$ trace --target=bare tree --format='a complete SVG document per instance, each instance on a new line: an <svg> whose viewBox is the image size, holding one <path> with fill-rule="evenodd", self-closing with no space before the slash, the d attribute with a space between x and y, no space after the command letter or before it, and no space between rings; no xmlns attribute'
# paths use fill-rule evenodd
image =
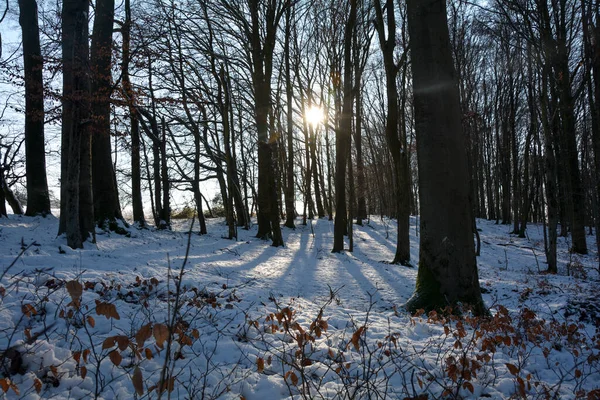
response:
<svg viewBox="0 0 600 400"><path fill-rule="evenodd" d="M387 142L393 158L394 166L396 210L398 230L396 253L392 262L408 266L410 259L409 219L410 215L410 189L408 155L406 144L406 138L399 135L399 104L397 83L396 79L399 70L407 60L408 49L403 49L402 55L399 61L395 62L396 32L396 22L394 0L387 0L383 8L380 0L374 0L376 24L380 48L382 52L386 78L387 113L385 126ZM384 22L384 8L387 16Z"/></svg>

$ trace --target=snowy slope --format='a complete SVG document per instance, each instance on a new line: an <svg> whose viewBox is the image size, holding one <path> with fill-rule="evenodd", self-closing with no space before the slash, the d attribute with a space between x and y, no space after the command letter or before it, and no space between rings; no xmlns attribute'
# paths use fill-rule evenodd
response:
<svg viewBox="0 0 600 400"><path fill-rule="evenodd" d="M11 216L0 220L0 269L2 273L0 312L0 349L4 350L1 390L8 398L102 398L107 399L158 398L162 384L164 398L280 399L285 398L415 398L420 394L435 398L499 398L520 397L600 398L593 390L600 389L600 340L596 318L600 317L598 262L593 236L589 236L590 256L569 255L567 239L559 238L560 274L545 275L542 227L530 226L526 240L508 234L509 228L481 220L482 255L478 258L485 301L494 316L493 322L447 320L436 315L412 317L401 308L414 289L417 270L385 263L393 258L396 238L395 222L375 218L363 227L355 226L355 253L332 254L333 224L325 219L291 230L284 228L285 248L275 248L255 237L256 229L239 231L239 242L220 238L227 231L222 220L210 220L208 236L191 235L187 263L181 273L187 247L189 221L178 221L173 232L131 229L131 237L99 232L96 245L87 242L83 251L69 249L64 238L57 238L58 219ZM417 219L411 219L412 259L418 261Z"/></svg>

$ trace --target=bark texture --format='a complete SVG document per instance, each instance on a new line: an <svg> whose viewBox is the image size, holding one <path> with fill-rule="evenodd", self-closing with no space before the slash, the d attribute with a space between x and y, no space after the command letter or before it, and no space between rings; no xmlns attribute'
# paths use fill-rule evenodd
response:
<svg viewBox="0 0 600 400"><path fill-rule="evenodd" d="M42 74L43 64L40 45L37 4L35 0L19 0L19 7L20 11L19 20L22 30L25 86L25 140L26 162L27 194L27 203L26 216L40 215L44 216L51 213L46 171L44 132L44 107L43 78Z"/></svg>
<svg viewBox="0 0 600 400"><path fill-rule="evenodd" d="M421 208L420 233L420 259L415 292L406 305L410 311L440 309L460 303L471 305L476 314L486 313L481 296L472 233L472 223L465 141L463 135L460 114L459 95L450 48L445 0L407 0L409 30L411 41L415 118L416 127Z"/></svg>

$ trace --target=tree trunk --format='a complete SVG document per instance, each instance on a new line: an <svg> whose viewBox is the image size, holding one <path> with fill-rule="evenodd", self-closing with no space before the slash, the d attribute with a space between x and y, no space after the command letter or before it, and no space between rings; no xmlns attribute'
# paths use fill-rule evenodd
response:
<svg viewBox="0 0 600 400"><path fill-rule="evenodd" d="M161 118L162 131L162 135L160 143L160 157L161 161L160 165L162 189L162 212L160 216L160 222L159 229L171 229L171 218L170 195L170 182L168 173L168 169L166 147L166 123L164 117Z"/></svg>
<svg viewBox="0 0 600 400"><path fill-rule="evenodd" d="M595 173L594 177L596 197L596 204L600 203L600 13L597 7L594 11L588 9L586 12L585 2L582 0L582 8L584 11L583 21L584 32L589 36L585 42L588 62L590 62L593 74L593 81L590 76L589 89L589 98L592 117L592 141L594 156L594 165ZM596 206L595 218L596 242L598 253L600 253L600 216L598 210L598 206ZM596 24L593 23L592 16L595 16Z"/></svg>
<svg viewBox="0 0 600 400"><path fill-rule="evenodd" d="M7 217L6 200L3 190L0 190L0 218L3 217ZM5 184L4 172L0 166L0 187L3 187Z"/></svg>
<svg viewBox="0 0 600 400"><path fill-rule="evenodd" d="M113 88L111 79L112 39L114 15L114 0L98 0L96 5L90 57L90 64L92 68L92 122L91 126L92 142L92 179L95 219L98 226L104 229L119 230L120 227L116 224L117 220L123 220L120 205L111 155L110 119L111 115L110 99Z"/></svg>
<svg viewBox="0 0 600 400"><path fill-rule="evenodd" d="M259 9L261 5L258 0L250 0L248 4L251 21L248 27L248 38L251 45L252 81L254 92L255 110L255 118L258 140L258 230L257 237L265 239L271 237L273 247L284 246L277 207L277 195L273 167L274 163L273 156L273 147L276 141L274 137L269 137L268 118L271 111L271 91L272 61L275 44L278 17L274 6L267 7L264 14L265 21L260 21L262 14ZM266 27L265 37L263 41L262 34L263 23Z"/></svg>
<svg viewBox="0 0 600 400"><path fill-rule="evenodd" d="M89 105L90 90L88 68L88 55L89 51L88 36L88 2L83 0L67 0L63 2L62 17L63 103L62 115L61 172L61 206L59 234L66 233L68 245L72 248L83 248L83 242L82 229L87 231L89 227L87 221L93 218L93 206L89 215L84 214L89 206L91 198L91 184L87 165L90 161L89 156L89 123L90 112ZM81 210L81 199L85 208ZM81 221L82 213L85 217L85 221ZM81 154L82 149L88 153Z"/></svg>
<svg viewBox="0 0 600 400"><path fill-rule="evenodd" d="M317 151L316 153L317 141L316 128L312 127L309 127L309 131L310 143L309 143L311 159L311 164L312 180L314 183L315 195L317 211L318 218L323 218L325 215L325 213L322 201L318 170Z"/></svg>
<svg viewBox="0 0 600 400"><path fill-rule="evenodd" d="M133 222L138 224L141 227L145 227L146 223L143 208L141 188L140 143L139 121L137 112L134 101L135 101L130 79L129 72L131 36L130 34L132 25L130 0L125 0L125 20L122 29L123 42L122 45L122 68L121 68L123 92L128 104L128 108L130 120L131 150L131 158L132 200Z"/></svg>
<svg viewBox="0 0 600 400"><path fill-rule="evenodd" d="M344 234L346 230L347 217L346 198L346 172L348 152L350 147L352 131L353 105L352 60L351 54L353 41L352 38L355 33L355 29L357 14L357 0L350 0L350 11L348 19L346 23L344 35L344 59L343 102L339 125L336 131L336 160L335 185L336 211L334 225L334 243L332 251L334 253L342 252L344 248Z"/></svg>
<svg viewBox="0 0 600 400"><path fill-rule="evenodd" d="M219 75L219 86L222 93L219 100L219 105L221 109L225 151L225 159L227 182L228 194L227 199L223 199L226 212L226 218L228 226L228 239L237 239L237 232L235 224L234 211L234 201L232 196L234 183L233 182L233 176L237 174L235 166L233 163L233 158L231 150L231 133L229 121L230 99L229 81L222 66Z"/></svg>
<svg viewBox="0 0 600 400"><path fill-rule="evenodd" d="M549 69L547 65L542 72L541 94L540 98L542 127L545 138L545 186L547 202L548 228L548 245L546 249L546 255L548 267L548 271L552 273L557 273L557 233L558 211L557 190L556 183L558 174L555 155L551 118L553 121L557 114L548 106L548 94L547 92Z"/></svg>
<svg viewBox="0 0 600 400"><path fill-rule="evenodd" d="M363 221L367 216L365 194L365 188L364 165L362 146L362 89L362 80L363 68L361 68L361 61L359 55L359 47L355 42L354 66L355 64L354 77L355 81L354 84L356 92L356 109L354 139L354 144L356 152L356 223L362 227Z"/></svg>
<svg viewBox="0 0 600 400"><path fill-rule="evenodd" d="M286 102L287 112L286 119L287 125L286 129L287 149L286 181L285 194L286 216L285 227L295 229L295 218L294 173L294 159L293 136L293 91L290 61L290 41L292 20L291 9L286 10L286 21L284 45L285 78L286 92Z"/></svg>
<svg viewBox="0 0 600 400"><path fill-rule="evenodd" d="M0 183L3 194L3 199L8 203L12 210L14 215L23 215L23 210L21 205L19 201L16 197L14 193L8 185L5 179L3 177Z"/></svg>
<svg viewBox="0 0 600 400"><path fill-rule="evenodd" d="M405 129L400 126L401 122L399 116L400 111L397 85L396 80L400 65L396 65L394 58L394 50L396 43L396 28L393 0L386 0L388 36L386 40L383 10L379 0L375 0L375 6L380 47L382 52L386 76L387 113L385 130L387 143L392 156L393 163L394 193L396 208L394 212L397 219L398 229L396 253L392 262L408 266L410 259L409 219L410 215L410 185L408 177L408 160L406 152L405 135L398 134ZM405 62L405 53L401 62Z"/></svg>
<svg viewBox="0 0 600 400"><path fill-rule="evenodd" d="M44 115L43 70L43 62L41 53L38 22L37 4L35 0L19 0L20 15L19 20L22 30L25 88L25 140L26 162L27 196L27 210L26 215L30 216L39 215L45 216L51 213L46 171L44 132Z"/></svg>
<svg viewBox="0 0 600 400"><path fill-rule="evenodd" d="M421 213L420 230L420 260L415 293L405 306L413 312L419 309L441 309L461 303L470 305L476 314L482 314L486 312L481 296L472 233L471 205L469 201L469 185L465 145L462 130L458 89L455 77L450 47L445 0L407 0L407 7L409 31L411 42L411 58L413 75L415 122L417 140Z"/></svg>

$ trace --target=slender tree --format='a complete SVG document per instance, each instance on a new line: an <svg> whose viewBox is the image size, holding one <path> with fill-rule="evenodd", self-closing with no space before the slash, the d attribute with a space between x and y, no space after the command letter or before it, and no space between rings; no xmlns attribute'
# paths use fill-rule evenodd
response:
<svg viewBox="0 0 600 400"><path fill-rule="evenodd" d="M404 51L398 63L394 60L396 43L396 23L394 0L387 0L383 8L380 0L374 0L376 21L376 27L379 39L380 48L382 52L386 78L387 109L385 130L388 146L391 152L394 165L395 189L394 196L396 200L396 210L398 229L396 253L392 262L407 265L410 261L410 243L409 234L410 200L409 165L406 144L401 142L399 132L399 104L397 82L397 75L400 68L406 60L408 51ZM385 8L387 17L384 22L384 10ZM387 25L387 33L385 28Z"/></svg>
<svg viewBox="0 0 600 400"><path fill-rule="evenodd" d="M348 161L351 142L353 110L353 85L352 56L353 36L355 34L357 15L357 0L350 0L350 9L344 32L344 63L343 86L343 102L339 125L338 129L336 129L336 160L335 183L335 191L336 211L334 223L334 243L332 251L334 253L342 252L344 248L344 242L343 238L347 228L346 181L346 169Z"/></svg>
<svg viewBox="0 0 600 400"><path fill-rule="evenodd" d="M286 217L285 226L289 228L295 228L295 218L294 173L293 119L293 91L290 60L290 44L292 28L292 11L290 7L286 11L286 17L284 47L285 79L286 105L286 123L287 155L285 195Z"/></svg>
<svg viewBox="0 0 600 400"><path fill-rule="evenodd" d="M146 223L143 208L141 185L140 144L140 133L138 113L135 106L135 97L130 79L131 43L131 29L132 25L131 10L131 0L125 0L125 19L122 28L122 62L121 66L122 84L122 91L126 101L129 114L130 126L131 150L131 169L132 201L133 221L141 227L145 227Z"/></svg>

